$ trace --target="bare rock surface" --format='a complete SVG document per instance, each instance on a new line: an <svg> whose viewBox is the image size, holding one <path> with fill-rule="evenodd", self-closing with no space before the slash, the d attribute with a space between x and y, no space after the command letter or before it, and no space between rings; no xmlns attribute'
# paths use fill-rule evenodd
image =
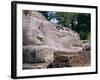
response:
<svg viewBox="0 0 100 80"><path fill-rule="evenodd" d="M68 54L72 53L74 54L82 51L82 42L80 40L79 34L76 32L71 30L71 29L63 27L62 29L57 29L57 26L59 25L55 25L46 20L42 14L38 12L29 10L30 11L24 10L22 16L23 35L23 63L35 63L44 62L49 63L49 64L53 62L54 58L54 53L59 54L63 53L67 54L68 52Z"/></svg>
<svg viewBox="0 0 100 80"><path fill-rule="evenodd" d="M33 64L23 64L23 69L40 69L47 68L48 64L49 63L35 63Z"/></svg>
<svg viewBox="0 0 100 80"><path fill-rule="evenodd" d="M48 46L36 46L30 45L32 46L23 46L23 63L37 63L41 62L39 63L44 62L49 63L53 62L54 58L54 50Z"/></svg>

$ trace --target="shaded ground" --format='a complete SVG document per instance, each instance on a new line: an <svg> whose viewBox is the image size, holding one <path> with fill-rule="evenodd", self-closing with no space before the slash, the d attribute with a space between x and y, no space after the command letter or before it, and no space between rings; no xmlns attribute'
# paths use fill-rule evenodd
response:
<svg viewBox="0 0 100 80"><path fill-rule="evenodd" d="M90 50L86 50L88 51L83 51L82 53L78 53L78 54L73 56L69 56L69 57L64 55L56 56L55 54L55 58L54 62L49 65L48 68L54 68L67 67L75 67L79 66L77 67L82 66L90 66L91 62L90 57Z"/></svg>

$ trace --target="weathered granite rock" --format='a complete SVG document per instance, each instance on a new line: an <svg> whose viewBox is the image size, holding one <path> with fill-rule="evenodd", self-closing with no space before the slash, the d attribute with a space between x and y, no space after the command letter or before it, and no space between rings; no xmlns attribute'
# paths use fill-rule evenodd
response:
<svg viewBox="0 0 100 80"><path fill-rule="evenodd" d="M35 46L32 45L28 46L23 46L23 54L24 52L23 57L23 63L40 63L44 62L49 63L53 62L54 58L54 50L48 46Z"/></svg>
<svg viewBox="0 0 100 80"><path fill-rule="evenodd" d="M67 53L76 53L82 51L82 41L81 43L80 38L78 34L78 33L75 32L68 28L63 27L62 29L57 29L57 25L55 25L46 20L41 13L34 11L28 11L24 10L23 13L22 18L23 34L23 61L24 63L39 62L46 62L50 63L53 62L54 58L54 56L53 58L54 53L62 52Z"/></svg>

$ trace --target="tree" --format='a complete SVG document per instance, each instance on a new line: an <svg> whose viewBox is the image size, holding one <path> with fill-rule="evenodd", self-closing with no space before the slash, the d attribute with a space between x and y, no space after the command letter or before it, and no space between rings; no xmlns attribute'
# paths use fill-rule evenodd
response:
<svg viewBox="0 0 100 80"><path fill-rule="evenodd" d="M57 12L57 16L59 21L59 24L62 24L62 26L68 27L72 29L73 26L72 25L76 24L74 22L76 18L77 14L78 13L72 13L68 12L70 13L66 12Z"/></svg>
<svg viewBox="0 0 100 80"><path fill-rule="evenodd" d="M79 15L78 13L77 20L78 24L76 25L76 29L75 29L80 35L81 39L87 39L88 38L90 34L91 26L90 19L91 21L90 17L91 19L90 14L83 13L85 14L81 13Z"/></svg>

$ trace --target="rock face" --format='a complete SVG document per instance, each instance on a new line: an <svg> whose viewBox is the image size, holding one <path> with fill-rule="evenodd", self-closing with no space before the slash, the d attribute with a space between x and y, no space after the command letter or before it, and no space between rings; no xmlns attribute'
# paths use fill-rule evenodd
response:
<svg viewBox="0 0 100 80"><path fill-rule="evenodd" d="M36 46L30 45L32 46L23 46L23 54L24 52L23 57L23 62L26 63L39 63L44 62L49 63L53 62L54 57L54 53L53 49L48 47L49 46Z"/></svg>
<svg viewBox="0 0 100 80"><path fill-rule="evenodd" d="M53 62L54 58L54 53L58 53L63 52L67 54L68 53L74 53L81 52L82 50L82 41L81 43L80 38L78 34L79 33L77 33L73 31L68 28L62 27L64 28L60 28L59 25L55 25L46 20L42 14L38 12L34 11L31 11L23 10L22 18L23 34L23 62L26 63L41 62L45 62L49 63Z"/></svg>

